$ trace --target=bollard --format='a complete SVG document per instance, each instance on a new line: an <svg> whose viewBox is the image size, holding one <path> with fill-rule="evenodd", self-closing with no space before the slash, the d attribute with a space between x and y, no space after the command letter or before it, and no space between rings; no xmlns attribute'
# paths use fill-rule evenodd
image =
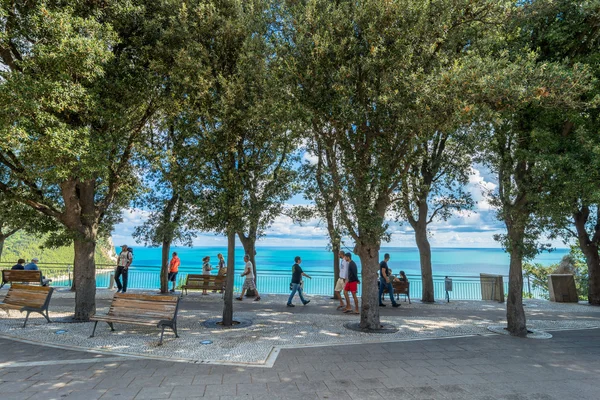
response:
<svg viewBox="0 0 600 400"><path fill-rule="evenodd" d="M111 273L109 276L109 280L108 289L113 289L114 283L114 273Z"/></svg>

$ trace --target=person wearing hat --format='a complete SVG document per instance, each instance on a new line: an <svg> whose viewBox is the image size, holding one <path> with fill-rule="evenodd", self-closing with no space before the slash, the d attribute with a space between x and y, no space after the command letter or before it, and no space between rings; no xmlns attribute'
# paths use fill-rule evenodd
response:
<svg viewBox="0 0 600 400"><path fill-rule="evenodd" d="M114 278L118 288L117 293L121 292L125 293L127 289L128 273L128 269L132 262L133 258L132 252L129 250L127 245L121 245L121 251L118 258L117 269L116 273ZM123 277L123 281L121 284L121 275Z"/></svg>
<svg viewBox="0 0 600 400"><path fill-rule="evenodd" d="M39 261L40 260L36 257L32 258L30 263L24 266L24 270L39 270L37 264Z"/></svg>

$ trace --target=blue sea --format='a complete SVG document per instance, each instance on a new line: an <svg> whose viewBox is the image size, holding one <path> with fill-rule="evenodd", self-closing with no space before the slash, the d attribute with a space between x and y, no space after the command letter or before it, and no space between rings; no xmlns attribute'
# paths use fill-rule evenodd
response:
<svg viewBox="0 0 600 400"><path fill-rule="evenodd" d="M469 276L484 273L507 275L509 266L509 256L502 249L462 248L432 248L432 254L433 274L438 275ZM331 273L332 263L332 253L323 247L290 248L282 247L259 247L257 249L256 262L258 271L279 272L288 273L293 265L295 256L302 256L302 268L308 273ZM176 251L181 259L180 271L188 273L201 273L202 257L209 256L214 267L217 263L217 254L222 253L226 258L227 254L227 247L172 247L171 252ZM382 247L380 253L381 259L385 253L389 253L391 257L389 265L395 273L403 270L409 275L420 275L419 253L417 248ZM160 248L139 247L134 249L133 269L152 270L160 268L161 252ZM568 254L569 249L558 249L550 253L543 253L537 256L534 262L547 265L559 262L564 255ZM243 260L244 252L243 248L236 247L236 270L242 269L244 264ZM353 258L360 268L360 259L354 254Z"/></svg>
<svg viewBox="0 0 600 400"><path fill-rule="evenodd" d="M288 294L291 271L295 256L302 257L302 269L313 278L305 280L305 292L310 295L331 295L334 284L332 265L332 253L323 247L266 247L258 246L256 258L257 275L256 282L260 293ZM444 276L452 277L454 284L450 299L463 299L472 300L481 299L480 273L484 273L507 276L509 271L509 256L500 249L455 248L433 248L432 253L435 298L442 299L445 295ZM134 261L129 273L129 288L154 289L159 288L161 248L134 248ZM422 290L418 249L414 248L383 247L380 253L381 259L385 253L389 253L391 257L389 264L395 275L401 270L405 271L410 281L410 292L412 298L421 298ZM181 262L178 277L178 285L182 284L188 274L201 274L202 258L210 255L212 266L217 267L217 253L228 254L225 247L174 247L170 250L178 252ZM239 292L244 278L240 277L244 264L243 260L244 248L236 247L234 291ZM533 262L547 265L559 262L564 255L568 254L568 249L559 249L549 253L540 254ZM106 270L97 274L97 287L107 287L110 282L110 271ZM532 296L538 298L547 298L546 290L528 285L526 280L525 286ZM359 257L353 256L359 267L359 275L361 270ZM508 279L504 278L505 293L507 291ZM359 285L359 296L362 286Z"/></svg>

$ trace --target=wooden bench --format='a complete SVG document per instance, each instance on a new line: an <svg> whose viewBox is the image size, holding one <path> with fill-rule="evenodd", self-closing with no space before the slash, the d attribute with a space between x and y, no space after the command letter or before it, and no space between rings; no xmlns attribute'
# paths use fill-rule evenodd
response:
<svg viewBox="0 0 600 400"><path fill-rule="evenodd" d="M23 327L25 327L31 312L36 312L42 314L50 324L51 321L49 317L48 310L49 303L54 289L50 287L27 285L12 284L9 289L4 299L0 304L0 308L4 308L8 315L10 310L13 309L27 313Z"/></svg>
<svg viewBox="0 0 600 400"><path fill-rule="evenodd" d="M398 300L400 295L404 295L407 297L409 304L411 304L410 295L410 282L395 281L392 283L394 291L394 294L396 294ZM385 288L383 293L388 293L387 288Z"/></svg>
<svg viewBox="0 0 600 400"><path fill-rule="evenodd" d="M111 329L111 331L115 331L113 324L117 323L150 326L155 326L158 328L162 328L159 345L162 345L164 332L165 327L170 327L178 339L176 321L179 303L179 297L172 296L149 295L125 293L116 293L113 298L109 311L107 315L95 315L89 318L91 321L95 321L94 327L90 338L94 337L95 332L98 322L102 321L107 322Z"/></svg>
<svg viewBox="0 0 600 400"><path fill-rule="evenodd" d="M189 290L207 290L214 291L212 290L224 291L226 283L226 275L210 275L192 274L188 274L184 285L182 285L182 297L184 289L187 296Z"/></svg>
<svg viewBox="0 0 600 400"><path fill-rule="evenodd" d="M43 286L44 282L42 280L42 272L38 270L2 270L2 282L0 285L0 289L7 283L17 282L26 283L37 283Z"/></svg>

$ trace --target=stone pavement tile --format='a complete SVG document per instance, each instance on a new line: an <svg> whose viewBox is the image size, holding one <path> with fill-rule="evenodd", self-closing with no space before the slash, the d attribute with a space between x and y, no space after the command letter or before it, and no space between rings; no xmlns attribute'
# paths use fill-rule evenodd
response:
<svg viewBox="0 0 600 400"><path fill-rule="evenodd" d="M425 383L420 386L440 386L447 385L464 384L461 376L453 375L451 376L435 376L426 378ZM418 384L414 386L419 386Z"/></svg>
<svg viewBox="0 0 600 400"><path fill-rule="evenodd" d="M356 400L383 400L383 397L375 390L371 389L359 390L346 390L350 396L351 399Z"/></svg>
<svg viewBox="0 0 600 400"><path fill-rule="evenodd" d="M437 375L437 374L429 369L421 367L411 368L406 367L406 371L408 372L413 376L433 376Z"/></svg>
<svg viewBox="0 0 600 400"><path fill-rule="evenodd" d="M29 379L33 377L38 374L38 370L26 370L18 368L7 368L0 371L0 381L20 381Z"/></svg>
<svg viewBox="0 0 600 400"><path fill-rule="evenodd" d="M431 367L431 364L426 360L422 359L416 359L410 360L412 359L408 359L402 362L402 363L408 367Z"/></svg>
<svg viewBox="0 0 600 400"><path fill-rule="evenodd" d="M249 372L242 372L244 373L230 374L223 374L223 383L236 384L243 384L248 383L248 384L252 382L251 375Z"/></svg>
<svg viewBox="0 0 600 400"><path fill-rule="evenodd" d="M300 372L291 373L283 372L279 372L278 374L281 382L293 382L304 381L308 381L308 377L307 377L306 373Z"/></svg>
<svg viewBox="0 0 600 400"><path fill-rule="evenodd" d="M314 369L318 371L340 371L340 368L338 364L332 363L321 362L314 365Z"/></svg>
<svg viewBox="0 0 600 400"><path fill-rule="evenodd" d="M481 373L481 371L477 369L470 366L464 365L456 366L458 365L452 365L450 368L455 371L456 371L461 374L477 374Z"/></svg>
<svg viewBox="0 0 600 400"><path fill-rule="evenodd" d="M383 362L377 361L375 361L359 362L360 368L367 369L379 369L386 366L385 362L388 362L384 360Z"/></svg>
<svg viewBox="0 0 600 400"><path fill-rule="evenodd" d="M19 400L36 399L40 399L41 397L41 393L29 392L15 392L13 393L2 393L2 400Z"/></svg>
<svg viewBox="0 0 600 400"><path fill-rule="evenodd" d="M497 400L557 400L559 399L546 394L540 393L538 394L509 394L496 397Z"/></svg>
<svg viewBox="0 0 600 400"><path fill-rule="evenodd" d="M193 374L194 376L199 375L208 375L211 373L212 367L208 365L195 365L189 366L189 365L183 370L182 374L184 375Z"/></svg>
<svg viewBox="0 0 600 400"><path fill-rule="evenodd" d="M330 390L328 388L323 381L310 381L308 382L301 382L297 384L299 391L304 392L321 392Z"/></svg>
<svg viewBox="0 0 600 400"><path fill-rule="evenodd" d="M276 382L280 382L279 376L277 372L268 370L269 371L263 371L259 373L252 373L251 376L251 383L263 383Z"/></svg>
<svg viewBox="0 0 600 400"><path fill-rule="evenodd" d="M488 381L479 375L477 374L461 374L459 378L460 380L461 381L467 384L474 384L487 383Z"/></svg>
<svg viewBox="0 0 600 400"><path fill-rule="evenodd" d="M456 365L445 359L428 359L430 360L426 360L426 361L430 367L455 367Z"/></svg>
<svg viewBox="0 0 600 400"><path fill-rule="evenodd" d="M408 392L404 388L388 389L381 389L375 389L384 399L391 400L413 400L416 398Z"/></svg>
<svg viewBox="0 0 600 400"><path fill-rule="evenodd" d="M65 398L71 400L96 400L102 397L106 393L107 389L93 389L91 390L74 390L69 393Z"/></svg>
<svg viewBox="0 0 600 400"><path fill-rule="evenodd" d="M356 370L338 370L336 371L330 371L332 376L336 379L350 379L354 380L356 379L360 379L360 377L357 372Z"/></svg>
<svg viewBox="0 0 600 400"><path fill-rule="evenodd" d="M444 396L436 389L430 386L418 386L416 387L405 387L406 391L412 395L417 399L440 399Z"/></svg>
<svg viewBox="0 0 600 400"><path fill-rule="evenodd" d="M436 375L440 375L444 376L451 375L458 375L461 373L449 367L433 367L430 366L425 368L429 370L432 372Z"/></svg>
<svg viewBox="0 0 600 400"><path fill-rule="evenodd" d="M196 375L193 380L192 384L194 385L205 384L217 384L226 383L228 382L223 382L223 375L221 374L215 374L211 375Z"/></svg>
<svg viewBox="0 0 600 400"><path fill-rule="evenodd" d="M132 377L127 378L125 377L106 377L99 382L94 388L97 389L125 388L136 378Z"/></svg>
<svg viewBox="0 0 600 400"><path fill-rule="evenodd" d="M353 390L357 390L358 389L351 380L341 379L336 379L334 380L325 380L324 382L330 391L341 391L349 389Z"/></svg>
<svg viewBox="0 0 600 400"><path fill-rule="evenodd" d="M237 395L244 395L249 394L254 396L257 395L266 395L268 391L266 383L244 383L240 384L237 384Z"/></svg>
<svg viewBox="0 0 600 400"><path fill-rule="evenodd" d="M378 380L385 388L394 390L398 388L403 388L407 386L411 386L411 382L404 379L390 378L378 378Z"/></svg>
<svg viewBox="0 0 600 400"><path fill-rule="evenodd" d="M172 387L145 387L140 390L136 396L134 400L158 399L164 399L169 398L174 388Z"/></svg>
<svg viewBox="0 0 600 400"><path fill-rule="evenodd" d="M471 393L460 385L454 385L445 385L437 386L434 388L445 396L445 397L453 399L461 399L471 394Z"/></svg>
<svg viewBox="0 0 600 400"><path fill-rule="evenodd" d="M205 392L206 385L190 385L186 386L178 386L174 387L171 393L170 397L176 399L190 397L202 397Z"/></svg>
<svg viewBox="0 0 600 400"><path fill-rule="evenodd" d="M307 363L300 363L296 364L290 364L288 365L289 369L289 371L294 372L315 371L315 367L311 364Z"/></svg>
<svg viewBox="0 0 600 400"><path fill-rule="evenodd" d="M481 364L473 364L469 366L471 366L476 369L482 372L483 373L501 373L506 372L501 369L493 365ZM464 365L468 365L470 364L466 364Z"/></svg>
<svg viewBox="0 0 600 400"><path fill-rule="evenodd" d="M51 380L52 381L37 381L32 385L22 390L24 391L29 392L35 392L54 391L64 389L67 383L68 382L64 382Z"/></svg>
<svg viewBox="0 0 600 400"><path fill-rule="evenodd" d="M385 386L377 379L367 379L362 378L358 379L352 379L352 383L361 390L367 390L381 388L385 388Z"/></svg>
<svg viewBox="0 0 600 400"><path fill-rule="evenodd" d="M291 382L270 382L266 384L268 389L269 393L279 393L294 392L298 392L299 388L295 383Z"/></svg>
<svg viewBox="0 0 600 400"><path fill-rule="evenodd" d="M162 382L164 378L162 377L141 376L137 376L132 380L128 386L129 387L159 387Z"/></svg>
<svg viewBox="0 0 600 400"><path fill-rule="evenodd" d="M237 395L237 384L221 384L217 385L213 384L207 384L206 387L204 397L212 396L235 395Z"/></svg>
<svg viewBox="0 0 600 400"><path fill-rule="evenodd" d="M318 399L333 400L348 400L350 397L348 393L344 390L340 390L338 391L330 391L316 392Z"/></svg>
<svg viewBox="0 0 600 400"><path fill-rule="evenodd" d="M156 372L156 368L142 368L136 369L138 368L132 369L128 369L127 370L123 376L140 377L150 377Z"/></svg>
<svg viewBox="0 0 600 400"><path fill-rule="evenodd" d="M366 379L368 379L387 378L388 376L380 369L370 369L366 370L356 370L356 374L361 378Z"/></svg>
<svg viewBox="0 0 600 400"><path fill-rule="evenodd" d="M25 390L34 385L37 381L24 380L24 381L4 382L0 383L0 393L5 393L20 392Z"/></svg>
<svg viewBox="0 0 600 400"><path fill-rule="evenodd" d="M383 374L391 378L399 379L403 379L407 377L412 377L412 375L406 370L402 368L380 368L383 373Z"/></svg>
<svg viewBox="0 0 600 400"><path fill-rule="evenodd" d="M141 388L111 388L113 389L108 389L105 393L101 398L102 400L109 399L129 400L133 400L138 393L140 392Z"/></svg>

